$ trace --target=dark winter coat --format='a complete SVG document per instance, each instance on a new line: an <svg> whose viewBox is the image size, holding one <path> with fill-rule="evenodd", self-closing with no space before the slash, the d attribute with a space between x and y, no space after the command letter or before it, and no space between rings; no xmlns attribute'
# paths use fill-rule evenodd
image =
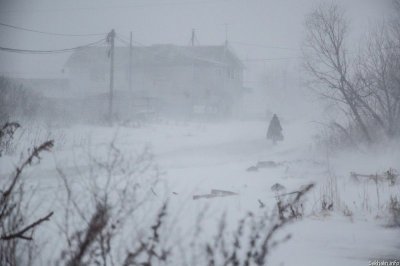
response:
<svg viewBox="0 0 400 266"><path fill-rule="evenodd" d="M270 122L267 133L267 139L269 139L273 141L274 143L278 141L282 141L284 138L282 134L282 128L279 120L276 114L274 114Z"/></svg>

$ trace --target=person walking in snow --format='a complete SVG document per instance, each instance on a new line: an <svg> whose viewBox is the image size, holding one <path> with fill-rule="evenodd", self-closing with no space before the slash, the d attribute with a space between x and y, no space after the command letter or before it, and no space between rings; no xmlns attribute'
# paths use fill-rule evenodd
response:
<svg viewBox="0 0 400 266"><path fill-rule="evenodd" d="M278 140L279 141L283 141L284 138L282 134L282 128L279 120L276 114L274 114L270 122L267 133L267 139L268 139L272 140L273 144L276 144Z"/></svg>

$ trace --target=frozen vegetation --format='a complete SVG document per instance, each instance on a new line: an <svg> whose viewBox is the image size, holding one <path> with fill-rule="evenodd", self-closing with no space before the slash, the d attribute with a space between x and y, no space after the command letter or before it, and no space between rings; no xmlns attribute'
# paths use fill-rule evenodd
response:
<svg viewBox="0 0 400 266"><path fill-rule="evenodd" d="M255 69L231 48L227 36L224 45L200 45L193 29L189 45L114 46L114 41L123 36L113 29L101 41L82 47L74 47L65 65L68 79L36 79L0 77L0 265L61 265L72 266L95 265L185 265L232 266L263 265L370 265L376 259L400 259L400 84L399 80L400 58L400 1L391 1L387 18L377 27L370 27L359 48L355 49L347 7L338 0L313 6L302 16L304 34L298 62ZM50 51L25 51L2 48L3 52L42 53ZM253 74L255 79L254 87L248 88L244 83Z"/></svg>
<svg viewBox="0 0 400 266"><path fill-rule="evenodd" d="M267 227L259 232L262 238L273 223L265 213L273 215L278 201L292 200L295 195L277 196L296 191L308 184L316 184L295 209L296 214L290 225L277 232L268 248L272 248L280 241L289 240L275 249L268 257L271 264L330 265L345 264L364 265L369 258L395 257L398 253L399 185L395 168L400 155L398 143L353 151L349 150L331 153L313 144L312 133L303 129L308 120L284 122L285 142L277 146L265 141L267 124L263 121L210 123L161 121L146 123L142 128L81 126L52 130L55 137L60 129L63 133L63 145L57 146L57 137L52 152L41 154L41 163L31 166L24 173L20 182L24 184L24 200L21 209L26 224L49 212L55 212L50 220L26 234L34 237L35 245L19 240L15 256L24 262L27 249L37 255L31 258L37 265L68 261L81 246L91 220L101 206L108 213L96 219L107 219L90 246L82 261L101 260L101 249L106 248L106 261L122 264L129 253L139 249L140 245L154 245L157 252L166 252L165 261L157 257L153 259L153 264L181 265L210 265L209 244L214 253L215 265L219 265L234 250L238 226L244 223L236 254L241 263L245 260L253 230L260 226ZM2 158L1 176L10 176L21 158L5 154ZM227 196L195 199L194 195L208 195L213 190L230 191L236 194ZM159 240L154 243L151 236L158 219L160 219ZM28 147L24 144L16 148L18 154ZM160 209L165 205L166 216L160 218ZM273 190L274 184L281 184L281 190ZM355 176L355 173L367 174L372 176Z"/></svg>

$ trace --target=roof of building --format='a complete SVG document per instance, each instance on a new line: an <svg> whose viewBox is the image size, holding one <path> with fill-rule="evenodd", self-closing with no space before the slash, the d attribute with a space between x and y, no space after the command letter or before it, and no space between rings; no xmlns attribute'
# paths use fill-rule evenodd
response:
<svg viewBox="0 0 400 266"><path fill-rule="evenodd" d="M133 67L156 66L171 66L190 65L194 64L230 66L238 68L243 68L243 64L235 54L231 50L223 45L219 46L181 46L166 44L168 45L134 46L132 49L132 61ZM72 68L76 66L91 66L95 64L99 65L108 64L109 47L89 47L75 51L69 58L66 64L66 68ZM114 55L116 67L121 66L125 66L129 64L129 47L116 47Z"/></svg>

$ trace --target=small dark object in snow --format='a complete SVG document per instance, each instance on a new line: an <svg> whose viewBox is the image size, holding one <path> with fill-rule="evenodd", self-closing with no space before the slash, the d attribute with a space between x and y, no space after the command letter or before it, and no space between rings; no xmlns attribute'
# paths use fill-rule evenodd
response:
<svg viewBox="0 0 400 266"><path fill-rule="evenodd" d="M172 192L174 195L178 195L178 193L176 192Z"/></svg>
<svg viewBox="0 0 400 266"><path fill-rule="evenodd" d="M237 195L239 194L231 191L222 190L212 189L210 194L196 195L193 196L193 200L199 199L202 198L210 198L221 197Z"/></svg>
<svg viewBox="0 0 400 266"><path fill-rule="evenodd" d="M237 193L230 191L222 190L212 189L211 192L211 194L216 195L224 196L233 195L237 195Z"/></svg>
<svg viewBox="0 0 400 266"><path fill-rule="evenodd" d="M278 192L279 191L284 190L285 188L284 186L278 183L274 184L272 187L271 185L271 190L274 191Z"/></svg>
<svg viewBox="0 0 400 266"><path fill-rule="evenodd" d="M326 200L324 198L321 204L322 206L321 205L322 210L326 211L329 210L327 211L332 211L333 209L333 203L328 204Z"/></svg>
<svg viewBox="0 0 400 266"><path fill-rule="evenodd" d="M259 199L258 200L260 209L261 208L265 207L265 204Z"/></svg>
<svg viewBox="0 0 400 266"><path fill-rule="evenodd" d="M252 166L248 168L247 167L246 171L251 172L253 172L258 171L258 167L256 166Z"/></svg>
<svg viewBox="0 0 400 266"><path fill-rule="evenodd" d="M279 163L277 163L273 161L258 161L256 167L259 168L271 168L279 166Z"/></svg>
<svg viewBox="0 0 400 266"><path fill-rule="evenodd" d="M283 141L284 138L282 132L282 128L279 120L276 114L274 114L270 122L267 133L267 139L268 139L272 140L273 144L276 144L278 140L279 141Z"/></svg>

